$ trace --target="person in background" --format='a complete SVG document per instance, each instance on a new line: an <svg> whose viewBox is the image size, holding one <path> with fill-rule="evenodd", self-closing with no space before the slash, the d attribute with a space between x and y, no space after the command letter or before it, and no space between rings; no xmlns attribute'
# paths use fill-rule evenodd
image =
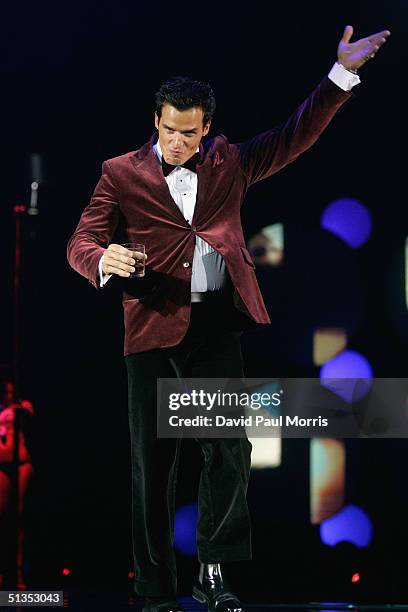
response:
<svg viewBox="0 0 408 612"><path fill-rule="evenodd" d="M33 405L29 400L25 399L16 400L14 385L12 381L5 381L0 392L0 540L3 544L0 549L0 589L5 580L5 569L13 564L7 553L8 546L4 546L4 542L11 537L9 526L12 522L11 512L12 490L13 480L12 475L14 467L14 453L16 416L19 420L17 469L18 471L18 523L17 546L17 589L26 590L23 568L24 554L24 530L22 522L27 489L33 474L33 466L31 456L26 443L26 431L28 423L33 414Z"/></svg>

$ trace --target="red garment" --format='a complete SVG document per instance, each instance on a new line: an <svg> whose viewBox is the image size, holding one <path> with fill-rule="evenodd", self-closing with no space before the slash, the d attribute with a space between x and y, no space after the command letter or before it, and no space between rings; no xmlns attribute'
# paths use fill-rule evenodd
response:
<svg viewBox="0 0 408 612"><path fill-rule="evenodd" d="M196 206L191 226L184 218L171 196L153 147L157 135L138 150L104 162L102 175L89 205L85 208L78 225L68 244L67 254L70 265L99 289L98 263L118 227L123 233L123 242L133 240L145 244L148 257L145 279L126 280L123 298L125 325L125 355L154 348L171 346L179 343L187 331L190 315L190 293L192 264L196 233L223 256L235 290L234 303L258 323L270 323L257 282L252 259L245 246L240 217L240 209L247 189L254 183L270 176L295 159L315 142L337 111L351 97L326 77L285 124L260 134L245 143L231 144L223 134L200 145L201 162L197 165L198 187Z"/></svg>
<svg viewBox="0 0 408 612"><path fill-rule="evenodd" d="M0 411L0 469L6 464L10 464L14 459L15 422L15 410L21 410L22 403L20 404L13 404ZM24 463L31 462L31 457L26 445L24 430L19 431L18 455L19 463ZM24 414L27 416L32 414L32 404L26 400L22 400L31 408L27 408Z"/></svg>

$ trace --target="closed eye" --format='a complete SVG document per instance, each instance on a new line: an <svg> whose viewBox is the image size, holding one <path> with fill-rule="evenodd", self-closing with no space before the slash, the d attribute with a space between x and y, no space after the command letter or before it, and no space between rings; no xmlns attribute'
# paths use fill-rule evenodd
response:
<svg viewBox="0 0 408 612"><path fill-rule="evenodd" d="M196 134L198 130L194 129L192 130L188 130L179 132L182 134L182 135L190 137ZM174 133L175 131L174 129L167 125L162 126L165 128L168 133Z"/></svg>

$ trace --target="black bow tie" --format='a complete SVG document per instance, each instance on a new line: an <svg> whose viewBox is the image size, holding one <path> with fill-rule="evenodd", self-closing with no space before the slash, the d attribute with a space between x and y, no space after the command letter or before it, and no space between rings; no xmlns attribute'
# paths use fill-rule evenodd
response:
<svg viewBox="0 0 408 612"><path fill-rule="evenodd" d="M196 166L200 160L200 154L201 153L197 152L183 164L177 165L173 165L166 162L162 156L162 167L163 173L165 177L169 175L174 169L178 167L182 167L187 169L193 172L196 172Z"/></svg>

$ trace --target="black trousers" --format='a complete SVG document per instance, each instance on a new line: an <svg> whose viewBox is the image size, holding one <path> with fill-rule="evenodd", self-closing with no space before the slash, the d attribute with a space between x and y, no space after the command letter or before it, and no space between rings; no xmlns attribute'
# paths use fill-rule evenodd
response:
<svg viewBox="0 0 408 612"><path fill-rule="evenodd" d="M243 377L243 369L240 342L241 332L236 329L232 303L193 303L190 325L187 334L178 346L129 355L125 358L128 373L129 409L132 467L132 526L136 593L146 596L175 595L177 590L176 562L173 544L175 493L181 439L158 439L156 434L157 424L156 391L157 377ZM214 563L251 559L250 519L246 498L250 467L251 444L245 436L239 439L196 439L203 453L204 461L199 483L197 542L199 560L204 563Z"/></svg>

